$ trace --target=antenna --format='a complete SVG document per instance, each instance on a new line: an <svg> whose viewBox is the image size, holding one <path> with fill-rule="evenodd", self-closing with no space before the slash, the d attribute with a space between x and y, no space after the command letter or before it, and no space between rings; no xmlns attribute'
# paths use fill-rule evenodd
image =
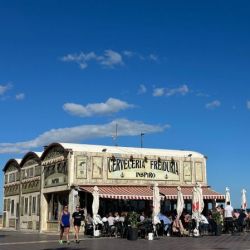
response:
<svg viewBox="0 0 250 250"><path fill-rule="evenodd" d="M118 125L116 122L115 135L112 136L114 143L115 146L118 146L117 142L118 132Z"/></svg>

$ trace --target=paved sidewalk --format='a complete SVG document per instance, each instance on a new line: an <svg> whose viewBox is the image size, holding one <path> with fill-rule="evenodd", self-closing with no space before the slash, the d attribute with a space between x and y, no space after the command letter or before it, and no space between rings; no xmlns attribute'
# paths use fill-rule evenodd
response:
<svg viewBox="0 0 250 250"><path fill-rule="evenodd" d="M59 250L73 249L96 250L135 250L145 250L152 249L156 250L165 249L170 249L181 250L186 249L190 250L192 249L197 250L201 249L208 250L229 249L236 250L250 250L250 233L243 233L239 236L226 235L218 236L205 236L200 238L186 237L166 237L151 241L140 239L136 241L129 241L125 239L115 238L83 238L79 245L73 242L69 245L65 244L61 245L58 242L58 236L45 234L31 233L12 232L0 231L0 250L6 250L35 249L44 250L61 249Z"/></svg>

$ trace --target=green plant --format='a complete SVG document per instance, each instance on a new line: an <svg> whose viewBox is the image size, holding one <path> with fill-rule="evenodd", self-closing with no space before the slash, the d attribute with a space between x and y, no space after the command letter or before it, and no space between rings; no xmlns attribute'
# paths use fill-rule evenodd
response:
<svg viewBox="0 0 250 250"><path fill-rule="evenodd" d="M138 218L139 220L139 216L136 212L132 211L134 212L129 212L128 215L128 225L129 225L133 228L137 228L139 224Z"/></svg>
<svg viewBox="0 0 250 250"><path fill-rule="evenodd" d="M222 218L220 212L216 211L212 213L212 218L215 222L217 225L221 225L222 223Z"/></svg>

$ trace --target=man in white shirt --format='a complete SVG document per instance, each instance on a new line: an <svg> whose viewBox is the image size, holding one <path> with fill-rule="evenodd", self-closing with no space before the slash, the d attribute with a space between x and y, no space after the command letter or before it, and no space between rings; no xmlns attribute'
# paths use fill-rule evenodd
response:
<svg viewBox="0 0 250 250"><path fill-rule="evenodd" d="M230 204L230 202L227 202L227 204L224 210L225 227L225 232L228 233L230 229L231 232L233 228L233 213L234 209L233 208Z"/></svg>
<svg viewBox="0 0 250 250"><path fill-rule="evenodd" d="M108 222L108 223L110 227L114 225L115 218L113 217L112 213L109 213L109 217L107 218Z"/></svg>

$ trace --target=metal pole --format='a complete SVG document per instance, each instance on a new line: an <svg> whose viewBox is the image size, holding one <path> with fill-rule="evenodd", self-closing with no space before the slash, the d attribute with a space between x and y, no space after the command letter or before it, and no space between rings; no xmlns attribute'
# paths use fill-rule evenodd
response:
<svg viewBox="0 0 250 250"><path fill-rule="evenodd" d="M146 134L142 133L140 134L141 136L141 148L143 148L143 136Z"/></svg>

